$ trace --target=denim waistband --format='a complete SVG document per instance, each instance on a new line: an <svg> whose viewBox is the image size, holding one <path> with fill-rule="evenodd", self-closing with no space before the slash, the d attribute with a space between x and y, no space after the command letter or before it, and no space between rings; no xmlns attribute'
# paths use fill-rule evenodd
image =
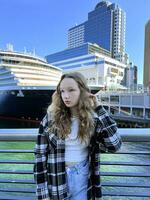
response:
<svg viewBox="0 0 150 200"><path fill-rule="evenodd" d="M86 159L85 160L78 163L72 166L66 166L66 169L71 169L69 170L78 169L79 170L80 169L84 166L85 166L88 161L88 158Z"/></svg>

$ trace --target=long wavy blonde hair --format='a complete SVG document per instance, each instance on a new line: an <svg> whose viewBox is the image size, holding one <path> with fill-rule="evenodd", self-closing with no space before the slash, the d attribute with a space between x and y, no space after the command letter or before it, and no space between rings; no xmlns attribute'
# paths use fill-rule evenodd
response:
<svg viewBox="0 0 150 200"><path fill-rule="evenodd" d="M79 123L79 127L78 138L80 138L82 142L83 141L87 141L90 136L92 135L94 128L94 123L93 114L94 112L91 100L88 95L89 92L90 94L90 90L83 75L77 72L75 72L71 73L63 74L58 84L57 88L52 97L52 101L51 105L48 107L48 114L50 115L51 121L50 126L49 124L49 129L54 132L56 131L58 136L62 138L66 138L70 132L71 130L71 115L70 108L66 107L61 97L60 86L61 81L65 78L70 78L74 79L77 83L80 90L80 96L77 109L78 113Z"/></svg>

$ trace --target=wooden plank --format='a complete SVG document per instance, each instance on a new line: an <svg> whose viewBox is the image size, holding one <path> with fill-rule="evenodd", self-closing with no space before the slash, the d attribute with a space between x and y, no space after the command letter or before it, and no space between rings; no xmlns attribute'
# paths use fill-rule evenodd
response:
<svg viewBox="0 0 150 200"><path fill-rule="evenodd" d="M114 161L101 161L100 164L103 165L112 165L127 166L150 166L150 162L146 162L142 163L138 162L128 162Z"/></svg>
<svg viewBox="0 0 150 200"><path fill-rule="evenodd" d="M109 197L114 196L122 197L120 196L133 197L150 197L150 192L149 191L147 192L139 192L137 191L132 193L126 192L124 192L120 191L122 192L117 191L119 192L115 192L111 191L113 192L109 191L103 191L102 194L103 192L103 196L111 196Z"/></svg>
<svg viewBox="0 0 150 200"><path fill-rule="evenodd" d="M1 148L0 153L34 153L34 150L25 150L19 149L21 150L17 149L19 150L7 149L2 149Z"/></svg>
<svg viewBox="0 0 150 200"><path fill-rule="evenodd" d="M102 186L105 187L105 186L108 187L131 187L146 188L150 188L150 182L148 183L136 183L138 182L130 183L125 183L115 182L117 183L113 182L103 182L102 180Z"/></svg>
<svg viewBox="0 0 150 200"><path fill-rule="evenodd" d="M150 177L150 173L146 172L140 173L136 172L138 173L123 172L100 172L100 175L103 176L114 176L129 177Z"/></svg>
<svg viewBox="0 0 150 200"><path fill-rule="evenodd" d="M24 188L23 189L21 188L0 188L0 192L9 192L22 193L35 193L35 189L34 189L26 188L28 189Z"/></svg>
<svg viewBox="0 0 150 200"><path fill-rule="evenodd" d="M122 152L124 151L119 151L117 152L113 155L118 154L133 154L146 155L150 155L150 151L131 151L133 152L126 151ZM107 153L104 154L113 154L109 152Z"/></svg>
<svg viewBox="0 0 150 200"><path fill-rule="evenodd" d="M35 194L34 196L27 196L21 195L23 196L15 195L16 196L12 195L0 194L0 200L36 200Z"/></svg>
<svg viewBox="0 0 150 200"><path fill-rule="evenodd" d="M14 184L12 183L19 184L35 184L34 180L28 180L24 179L26 180L21 179L17 179L13 180L9 179L0 179L0 183L10 183Z"/></svg>
<svg viewBox="0 0 150 200"><path fill-rule="evenodd" d="M0 170L0 173L5 174L33 174L33 171L31 170Z"/></svg>
<svg viewBox="0 0 150 200"><path fill-rule="evenodd" d="M31 160L0 160L0 164L34 164L35 162Z"/></svg>

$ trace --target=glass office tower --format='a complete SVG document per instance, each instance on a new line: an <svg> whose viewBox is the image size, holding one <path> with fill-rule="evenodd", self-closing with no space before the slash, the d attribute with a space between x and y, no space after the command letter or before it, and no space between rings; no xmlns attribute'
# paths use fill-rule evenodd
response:
<svg viewBox="0 0 150 200"><path fill-rule="evenodd" d="M120 61L124 62L125 52L125 34L126 16L125 12L117 5L108 1L101 1L101 2L97 4L94 10L88 13L88 20L85 22L81 24L70 29L69 28L68 35L68 48L71 48L79 46L86 42L95 43L111 52L112 57L116 58Z"/></svg>
<svg viewBox="0 0 150 200"><path fill-rule="evenodd" d="M112 38L113 18L113 11L112 9L108 9L109 5L109 3L107 2L100 2L95 8L95 10L89 13L88 14L88 20L85 26L85 42L88 42L95 43L104 48L110 51L111 51L112 42Z"/></svg>

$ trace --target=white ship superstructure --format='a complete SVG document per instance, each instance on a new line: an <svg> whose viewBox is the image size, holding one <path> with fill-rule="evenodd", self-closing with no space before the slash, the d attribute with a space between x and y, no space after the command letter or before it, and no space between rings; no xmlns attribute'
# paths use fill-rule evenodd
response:
<svg viewBox="0 0 150 200"><path fill-rule="evenodd" d="M0 51L0 87L5 86L49 86L54 85L56 86L59 80L62 73L60 69L49 64L43 59L40 58L35 56L22 53L11 52L5 51Z"/></svg>

